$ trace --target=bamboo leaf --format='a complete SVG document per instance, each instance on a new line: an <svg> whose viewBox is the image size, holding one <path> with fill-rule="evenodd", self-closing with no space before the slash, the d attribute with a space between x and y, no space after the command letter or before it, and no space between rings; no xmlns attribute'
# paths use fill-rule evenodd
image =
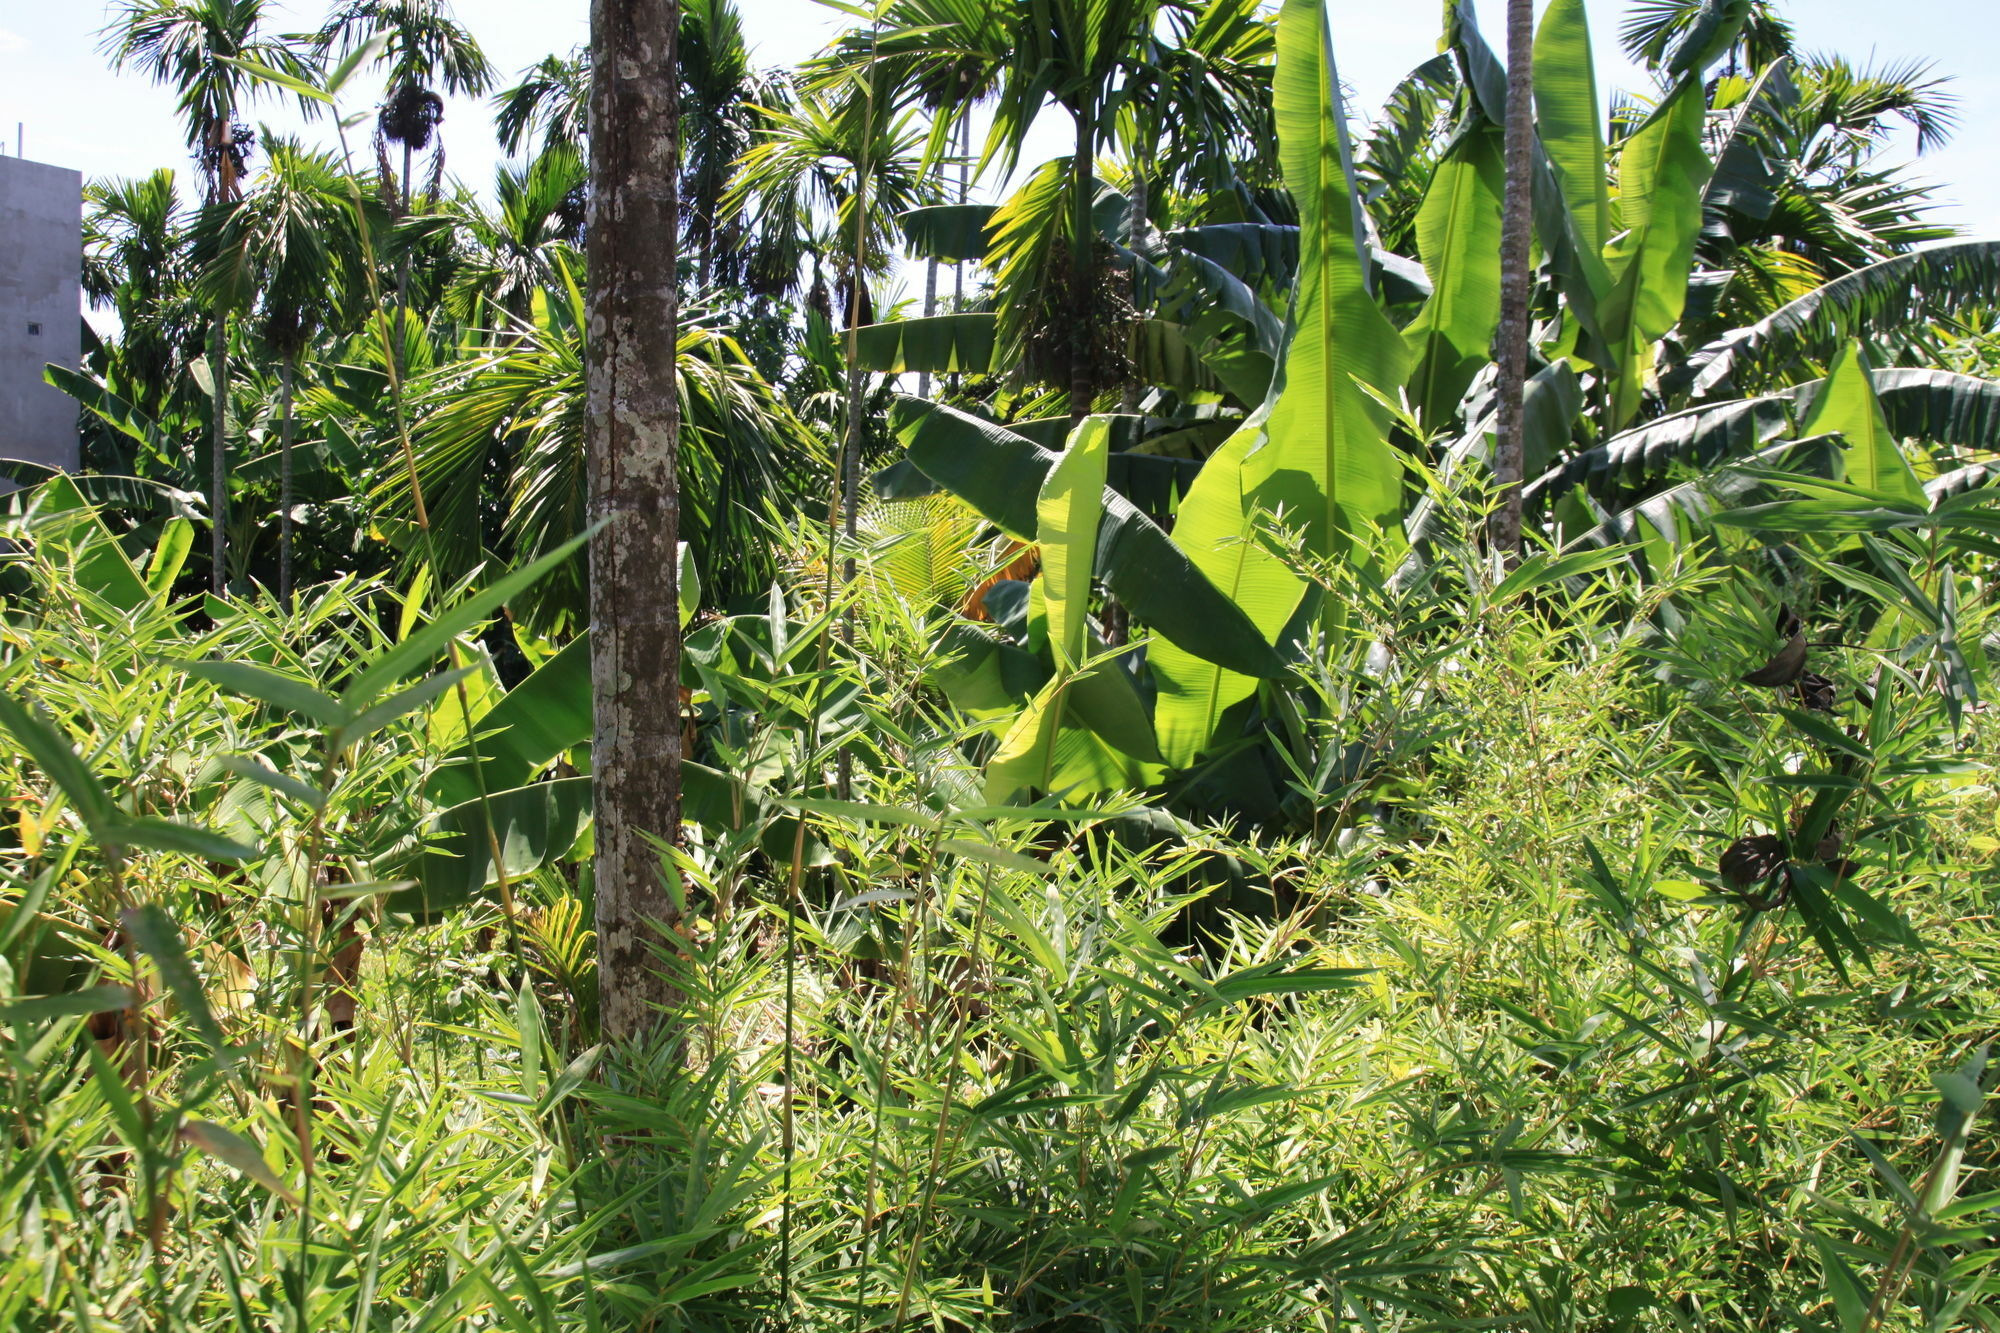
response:
<svg viewBox="0 0 2000 1333"><path fill-rule="evenodd" d="M115 813L110 797L73 748L37 708L32 710L5 692L0 692L0 726L4 726L33 762L62 792L94 833L107 825Z"/></svg>
<svg viewBox="0 0 2000 1333"><path fill-rule="evenodd" d="M300 1206L300 1198L270 1167L255 1144L238 1134L212 1122L191 1118L181 1126L181 1135L188 1143L294 1206Z"/></svg>

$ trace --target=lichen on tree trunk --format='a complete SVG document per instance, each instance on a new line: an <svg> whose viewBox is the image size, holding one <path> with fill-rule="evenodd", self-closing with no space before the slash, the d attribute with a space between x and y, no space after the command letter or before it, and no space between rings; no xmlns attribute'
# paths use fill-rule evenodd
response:
<svg viewBox="0 0 2000 1333"><path fill-rule="evenodd" d="M658 926L676 926L669 867L647 834L672 842L678 835L682 746L679 692L680 638L676 588L678 517L676 468L679 424L675 379L677 344L677 0L593 0L588 247L588 472L591 518L602 523L590 540L590 603L594 718L595 896L603 1035L624 1043L648 1035L677 996L651 956Z"/></svg>
<svg viewBox="0 0 2000 1333"><path fill-rule="evenodd" d="M1532 104L1532 0L1508 0L1508 91L1504 144L1506 178L1501 249L1501 312L1496 344L1498 359L1496 436L1492 471L1501 501L1489 520L1489 544L1504 562L1516 559L1521 541L1525 421L1524 402L1530 314L1531 213L1534 122Z"/></svg>

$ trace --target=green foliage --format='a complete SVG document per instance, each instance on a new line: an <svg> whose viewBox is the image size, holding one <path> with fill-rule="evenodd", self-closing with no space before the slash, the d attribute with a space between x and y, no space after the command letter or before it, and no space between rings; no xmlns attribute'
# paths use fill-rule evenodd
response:
<svg viewBox="0 0 2000 1333"><path fill-rule="evenodd" d="M797 76L756 74L733 5L701 0L682 13L681 627L682 833L657 849L681 911L650 959L674 986L656 1042L602 1048L593 932L591 644L585 630L584 62L551 57L503 100L503 132L539 150L483 203L282 145L235 199L240 154L209 154L210 206L190 215L169 176L93 187L88 280L123 332L53 380L86 411L93 473L20 475L0 536L0 1019L0 1325L60 1329L1115 1329L1936 1330L1995 1328L1991 1114L1996 819L1992 666L2000 461L1989 248L1942 238L1881 148L1894 125L1938 143L1951 117L1929 74L1801 56L1762 0L1647 0L1623 35L1659 83L1645 111L1601 105L1583 2L1554 0L1537 35L1528 542L1487 551L1503 68L1463 5L1355 148L1320 0L1094 4L891 0ZM386 55L382 139L420 148L424 84L486 78L469 34L435 4L342 5L313 51L253 34L257 4L130 5L117 49L183 87L199 144L260 86L332 107ZM985 95L999 100L981 167L1013 163L1038 115L1066 112L1077 142L998 203L948 203L963 117ZM229 590L195 598L211 390L230 407ZM905 319L881 285L897 245L962 268L940 313ZM828 443L851 435L880 472L853 514L833 513ZM297 527L300 596L266 595L274 550ZM203 342L218 309L234 310L226 376Z"/></svg>

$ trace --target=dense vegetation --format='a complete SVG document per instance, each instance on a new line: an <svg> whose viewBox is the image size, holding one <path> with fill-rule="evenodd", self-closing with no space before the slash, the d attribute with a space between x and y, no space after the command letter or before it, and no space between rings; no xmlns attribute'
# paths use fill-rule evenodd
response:
<svg viewBox="0 0 2000 1333"><path fill-rule="evenodd" d="M176 89L198 170L90 186L86 286L102 317L82 371L49 370L85 421L86 468L53 478L13 464L0 601L0 760L14 811L0 835L0 1325L57 1329L1959 1330L2000 1328L2000 1169L1986 1049L2000 1023L2000 818L1991 694L2000 550L2000 247L1938 227L1894 149L1949 138L1954 104L1932 73L1803 52L1767 0L1640 0L1620 34L1653 85L1603 97L1582 0L1552 0L1534 36L1527 171L1510 182L1533 216L1520 401L1501 377L1508 64L1453 5L1439 47L1372 117L1346 108L1322 0L886 0L802 69L756 70L731 0L679 5L678 327L657 331L677 388L681 560L648 573L679 600L680 829L653 838L673 899L641 980L599 964L590 617L590 56L557 53L506 90L441 0L347 0L312 34L279 34L258 0L124 0L104 38L111 62ZM493 95L500 140L523 160L483 196L446 180L439 91ZM249 129L256 102L282 96L326 115L330 150ZM1037 118L1075 126L1071 156L1019 160ZM599 1019L634 988L668 1000L639 1034Z"/></svg>

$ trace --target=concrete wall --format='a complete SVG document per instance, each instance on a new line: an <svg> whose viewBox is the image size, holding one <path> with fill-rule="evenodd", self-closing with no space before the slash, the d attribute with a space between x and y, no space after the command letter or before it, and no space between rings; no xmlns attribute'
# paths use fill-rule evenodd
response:
<svg viewBox="0 0 2000 1333"><path fill-rule="evenodd" d="M44 382L43 369L48 362L76 368L81 360L81 307L80 303L82 180L78 172L12 157L0 157L0 456L73 469L78 465L78 407L74 400Z"/></svg>

